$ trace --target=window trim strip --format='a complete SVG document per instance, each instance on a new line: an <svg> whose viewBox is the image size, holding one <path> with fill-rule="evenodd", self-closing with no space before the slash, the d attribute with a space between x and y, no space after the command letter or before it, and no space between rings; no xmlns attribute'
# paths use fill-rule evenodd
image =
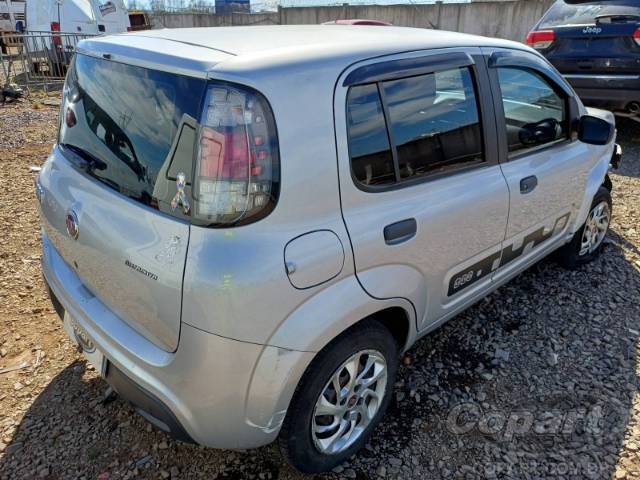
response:
<svg viewBox="0 0 640 480"><path fill-rule="evenodd" d="M383 116L388 139L391 152L395 175L395 183L398 184L402 182L401 178L397 148L393 136L392 130L390 127L390 113L388 109L388 105L382 82L377 82L376 85L383 112Z"/></svg>
<svg viewBox="0 0 640 480"><path fill-rule="evenodd" d="M348 74L343 83L343 87L348 87L370 83L376 83L443 71L458 68L475 66L475 62L471 56L465 52L454 52L452 53L432 55L425 57L407 58L371 64L363 66L355 70Z"/></svg>

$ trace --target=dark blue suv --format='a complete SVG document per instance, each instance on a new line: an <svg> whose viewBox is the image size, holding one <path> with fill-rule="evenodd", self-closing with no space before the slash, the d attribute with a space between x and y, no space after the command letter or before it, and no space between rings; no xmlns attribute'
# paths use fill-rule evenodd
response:
<svg viewBox="0 0 640 480"><path fill-rule="evenodd" d="M606 0L596 1L558 0L546 13L527 37L527 43L545 56L565 77L575 89L585 104L603 108L636 117L640 116L640 0Z"/></svg>

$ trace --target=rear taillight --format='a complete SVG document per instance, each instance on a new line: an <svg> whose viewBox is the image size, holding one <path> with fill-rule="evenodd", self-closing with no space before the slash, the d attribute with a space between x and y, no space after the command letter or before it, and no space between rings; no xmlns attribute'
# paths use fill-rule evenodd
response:
<svg viewBox="0 0 640 480"><path fill-rule="evenodd" d="M62 40L61 36L56 35L52 35L52 43L57 46L61 46L62 44ZM59 22L52 22L51 21L50 26L52 32L60 32L60 26Z"/></svg>
<svg viewBox="0 0 640 480"><path fill-rule="evenodd" d="M636 29L633 35L635 41L640 47L640 28Z"/></svg>
<svg viewBox="0 0 640 480"><path fill-rule="evenodd" d="M541 50L549 48L552 45L556 38L555 32L551 30L544 30L540 31L533 31L528 34L526 40L527 44L535 49Z"/></svg>
<svg viewBox="0 0 640 480"><path fill-rule="evenodd" d="M127 30L129 32L133 31L133 29L130 25L129 27L128 25Z"/></svg>
<svg viewBox="0 0 640 480"><path fill-rule="evenodd" d="M274 208L279 192L279 161L278 144L274 118L266 99L256 91L243 87L213 82L208 90L200 128L194 194L194 216L217 227L249 223L265 216Z"/></svg>

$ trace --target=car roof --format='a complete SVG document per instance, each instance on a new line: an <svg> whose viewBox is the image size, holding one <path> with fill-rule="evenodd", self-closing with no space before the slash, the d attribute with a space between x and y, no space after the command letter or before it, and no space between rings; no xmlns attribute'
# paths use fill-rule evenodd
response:
<svg viewBox="0 0 640 480"><path fill-rule="evenodd" d="M241 26L150 30L88 39L80 43L79 50L91 50L120 54L127 56L136 51L142 59L154 53L159 57L171 57L189 63L189 69L199 68L209 70L222 63L240 63L247 69L252 62L257 66L283 64L318 62L340 59L340 63L346 65L377 56L427 49L472 46L486 46L529 49L522 44L505 40L430 29L388 26L342 25L280 25L276 26Z"/></svg>
<svg viewBox="0 0 640 480"><path fill-rule="evenodd" d="M145 32L145 36L172 40L224 51L234 55L240 55L292 47L304 50L311 55L330 46L339 46L346 51L357 51L364 46L387 50L390 43L397 47L417 44L431 48L464 45L476 45L490 39L460 33L420 28L396 27L381 29L377 26L355 25L305 25L247 26L171 29L152 30Z"/></svg>

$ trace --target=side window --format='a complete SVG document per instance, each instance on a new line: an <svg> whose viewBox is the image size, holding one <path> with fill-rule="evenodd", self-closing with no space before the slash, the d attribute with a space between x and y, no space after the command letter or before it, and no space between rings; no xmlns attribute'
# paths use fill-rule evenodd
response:
<svg viewBox="0 0 640 480"><path fill-rule="evenodd" d="M377 84L369 84L350 88L348 93L347 102L347 116L349 143L352 170L357 180L365 185L385 185L395 183L396 179L392 154L388 138L383 110Z"/></svg>
<svg viewBox="0 0 640 480"><path fill-rule="evenodd" d="M508 147L510 153L518 152L548 144L568 138L568 125L566 101L543 76L532 70L523 68L502 67L497 69L499 83L501 91L506 123Z"/></svg>
<svg viewBox="0 0 640 480"><path fill-rule="evenodd" d="M401 180L439 173L483 162L482 133L473 81L469 68L464 67L382 83L389 115L388 122L397 155Z"/></svg>

